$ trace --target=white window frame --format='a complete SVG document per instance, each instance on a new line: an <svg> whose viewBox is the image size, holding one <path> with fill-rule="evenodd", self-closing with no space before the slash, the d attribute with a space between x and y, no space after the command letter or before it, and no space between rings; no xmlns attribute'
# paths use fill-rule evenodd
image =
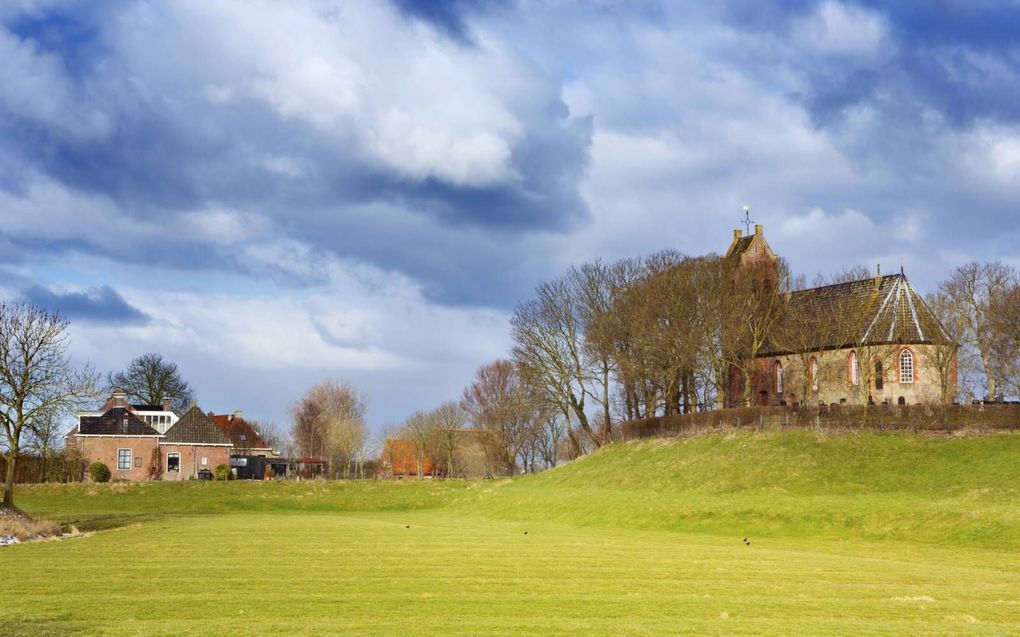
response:
<svg viewBox="0 0 1020 637"><path fill-rule="evenodd" d="M168 452L166 456L166 461L167 473L173 472L179 474L181 471L181 456L180 452ZM171 470L169 461L171 456L176 456L177 460L177 470Z"/></svg>
<svg viewBox="0 0 1020 637"><path fill-rule="evenodd" d="M852 351L849 358L850 372L850 383L855 386L860 386L860 374L859 359L856 351Z"/></svg>
<svg viewBox="0 0 1020 637"><path fill-rule="evenodd" d="M782 396L784 392L783 381L783 369L781 363L777 361L774 365L774 375L775 391L778 396Z"/></svg>
<svg viewBox="0 0 1020 637"><path fill-rule="evenodd" d="M901 351L899 358L899 372L900 383L908 384L913 383L915 378L914 361L913 353L908 348ZM906 366L904 363L906 360Z"/></svg>
<svg viewBox="0 0 1020 637"><path fill-rule="evenodd" d="M811 357L809 364L809 372L811 375L812 387L812 391L817 392L819 388L818 373L818 362L816 357Z"/></svg>
<svg viewBox="0 0 1020 637"><path fill-rule="evenodd" d="M132 469L133 457L133 450L130 448L117 448L117 471L126 471ZM126 451L128 455L127 456L126 466L122 466L122 452Z"/></svg>

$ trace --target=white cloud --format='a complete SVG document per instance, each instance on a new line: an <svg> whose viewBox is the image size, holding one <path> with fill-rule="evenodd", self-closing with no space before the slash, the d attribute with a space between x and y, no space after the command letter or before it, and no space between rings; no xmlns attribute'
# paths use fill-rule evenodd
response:
<svg viewBox="0 0 1020 637"><path fill-rule="evenodd" d="M874 59L882 55L889 45L888 26L883 16L877 13L841 0L827 0L817 6L816 10L808 16L797 21L793 29L793 36L800 44L813 51L828 54L847 56L866 59Z"/></svg>
<svg viewBox="0 0 1020 637"><path fill-rule="evenodd" d="M433 178L457 185L477 187L518 180L510 153L525 132L521 109L532 99L548 99L549 88L544 79L500 43L482 40L471 46L452 41L430 26L406 18L385 2L359 1L355 2L226 2L165 5L158 10L171 15L154 17L152 7L139 7L129 19L131 29L118 33L123 54L150 91L160 91L159 85L197 82L196 93L210 103L222 105L252 101L264 102L282 117L306 123L332 139L337 146L354 151L414 181ZM167 51L181 52L183 39L187 40L189 62L163 60ZM199 72L199 78L181 77L182 70ZM168 23L176 24L179 31L166 29Z"/></svg>
<svg viewBox="0 0 1020 637"><path fill-rule="evenodd" d="M105 137L112 128L106 115L88 106L64 71L58 58L42 51L31 41L22 40L0 25L0 87L0 105L19 118L53 130L59 130L72 138L80 139Z"/></svg>

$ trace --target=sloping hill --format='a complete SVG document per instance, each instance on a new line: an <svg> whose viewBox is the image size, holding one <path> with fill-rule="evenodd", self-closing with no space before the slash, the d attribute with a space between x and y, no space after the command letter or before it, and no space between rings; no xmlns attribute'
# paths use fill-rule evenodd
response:
<svg viewBox="0 0 1020 637"><path fill-rule="evenodd" d="M765 536L815 536L831 538L884 539L1002 548L1020 546L1020 437L1007 434L959 438L871 434L821 434L798 432L723 434L668 441L652 440L615 445L551 471L502 483L460 501L457 508L499 518L555 520L583 525Z"/></svg>

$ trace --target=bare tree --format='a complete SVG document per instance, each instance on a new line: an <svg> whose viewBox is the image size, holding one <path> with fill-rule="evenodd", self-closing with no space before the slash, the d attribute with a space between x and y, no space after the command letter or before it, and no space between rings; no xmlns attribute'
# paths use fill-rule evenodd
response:
<svg viewBox="0 0 1020 637"><path fill-rule="evenodd" d="M991 401L998 397L998 379L995 373L996 363L994 359L997 346L992 325L995 318L991 310L1017 281L1017 271L1011 267L999 262L980 263L972 262L954 269L949 278L939 285L938 293L947 299L947 309L957 315L946 319L950 323L958 322L965 327L960 343L962 349L973 351L973 356L966 354L962 356L963 362L975 361L986 378L986 395Z"/></svg>
<svg viewBox="0 0 1020 637"><path fill-rule="evenodd" d="M6 473L2 507L14 508L14 475L23 435L27 431L50 424L57 414L71 411L84 401L95 398L97 377L89 368L76 369L68 354L67 321L42 309L22 304L0 304L0 419L6 443Z"/></svg>
<svg viewBox="0 0 1020 637"><path fill-rule="evenodd" d="M165 398L171 398L175 412L183 413L188 409L194 397L194 392L190 385L184 380L176 364L163 358L159 353L147 353L133 359L124 371L107 374L107 390L123 389L128 397L145 404L156 405L161 404Z"/></svg>
<svg viewBox="0 0 1020 637"><path fill-rule="evenodd" d="M511 474L516 471L516 460L527 438L530 427L538 412L530 387L524 384L513 363L506 360L498 360L490 364L483 366L477 371L474 382L465 389L460 404L476 427L491 432L498 461Z"/></svg>
<svg viewBox="0 0 1020 637"><path fill-rule="evenodd" d="M1008 386L1013 396L1020 397L1020 285L1015 284L992 300L989 326L996 344L995 353L991 359L991 363L995 377L1001 379L1002 383Z"/></svg>
<svg viewBox="0 0 1020 637"><path fill-rule="evenodd" d="M306 455L326 455L331 461L333 476L340 475L337 466L343 466L342 477L349 478L356 459L362 451L367 439L367 429L364 419L366 400L351 382L326 379L310 389L306 394L292 409L295 421L292 431L295 441Z"/></svg>
<svg viewBox="0 0 1020 637"><path fill-rule="evenodd" d="M565 276L550 282L540 284L537 289L537 298L518 307L511 319L511 333L514 343L512 350L514 359L531 386L539 390L545 403L556 406L565 414L571 415L596 446L602 443L590 424L585 410L586 400L589 394L587 386L593 375L585 357L583 337L584 320L571 277Z"/></svg>
<svg viewBox="0 0 1020 637"><path fill-rule="evenodd" d="M432 421L430 446L435 454L437 462L442 461L445 466L445 473L447 477L453 477L457 475L455 464L457 453L462 443L463 429L466 419L466 413L456 401L449 401L439 406L429 414Z"/></svg>
<svg viewBox="0 0 1020 637"><path fill-rule="evenodd" d="M927 294L926 302L940 324L940 329L934 330L931 345L923 349L923 357L928 366L936 372L939 381L940 401L944 407L959 397L959 371L961 367L968 370L972 368L972 363L965 361L961 364L960 358L961 350L959 343L966 338L967 326L963 313L954 308L954 300L942 293Z"/></svg>
<svg viewBox="0 0 1020 637"><path fill-rule="evenodd" d="M418 479L424 477L427 459L431 458L431 445L433 441L433 429L437 421L427 412L419 410L412 414L405 422L402 433L405 438L413 445Z"/></svg>

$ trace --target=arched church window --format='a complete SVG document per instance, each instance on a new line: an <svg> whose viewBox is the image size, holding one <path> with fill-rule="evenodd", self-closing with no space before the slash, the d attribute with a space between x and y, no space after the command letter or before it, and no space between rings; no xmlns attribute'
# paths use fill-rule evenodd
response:
<svg viewBox="0 0 1020 637"><path fill-rule="evenodd" d="M914 379L914 364L912 351L904 349L900 355L900 383L913 383Z"/></svg>
<svg viewBox="0 0 1020 637"><path fill-rule="evenodd" d="M851 351L849 357L848 363L849 367L849 377L851 384L856 386L860 384L860 372L858 358L855 351Z"/></svg>
<svg viewBox="0 0 1020 637"><path fill-rule="evenodd" d="M774 383L775 393L780 397L783 393L783 371L781 363L777 361L774 367Z"/></svg>
<svg viewBox="0 0 1020 637"><path fill-rule="evenodd" d="M816 358L812 357L809 362L809 370L811 385L813 391L818 391L819 387L818 378L818 363Z"/></svg>
<svg viewBox="0 0 1020 637"><path fill-rule="evenodd" d="M882 390L884 385L883 372L883 367L881 361L875 363L875 386L876 390Z"/></svg>

